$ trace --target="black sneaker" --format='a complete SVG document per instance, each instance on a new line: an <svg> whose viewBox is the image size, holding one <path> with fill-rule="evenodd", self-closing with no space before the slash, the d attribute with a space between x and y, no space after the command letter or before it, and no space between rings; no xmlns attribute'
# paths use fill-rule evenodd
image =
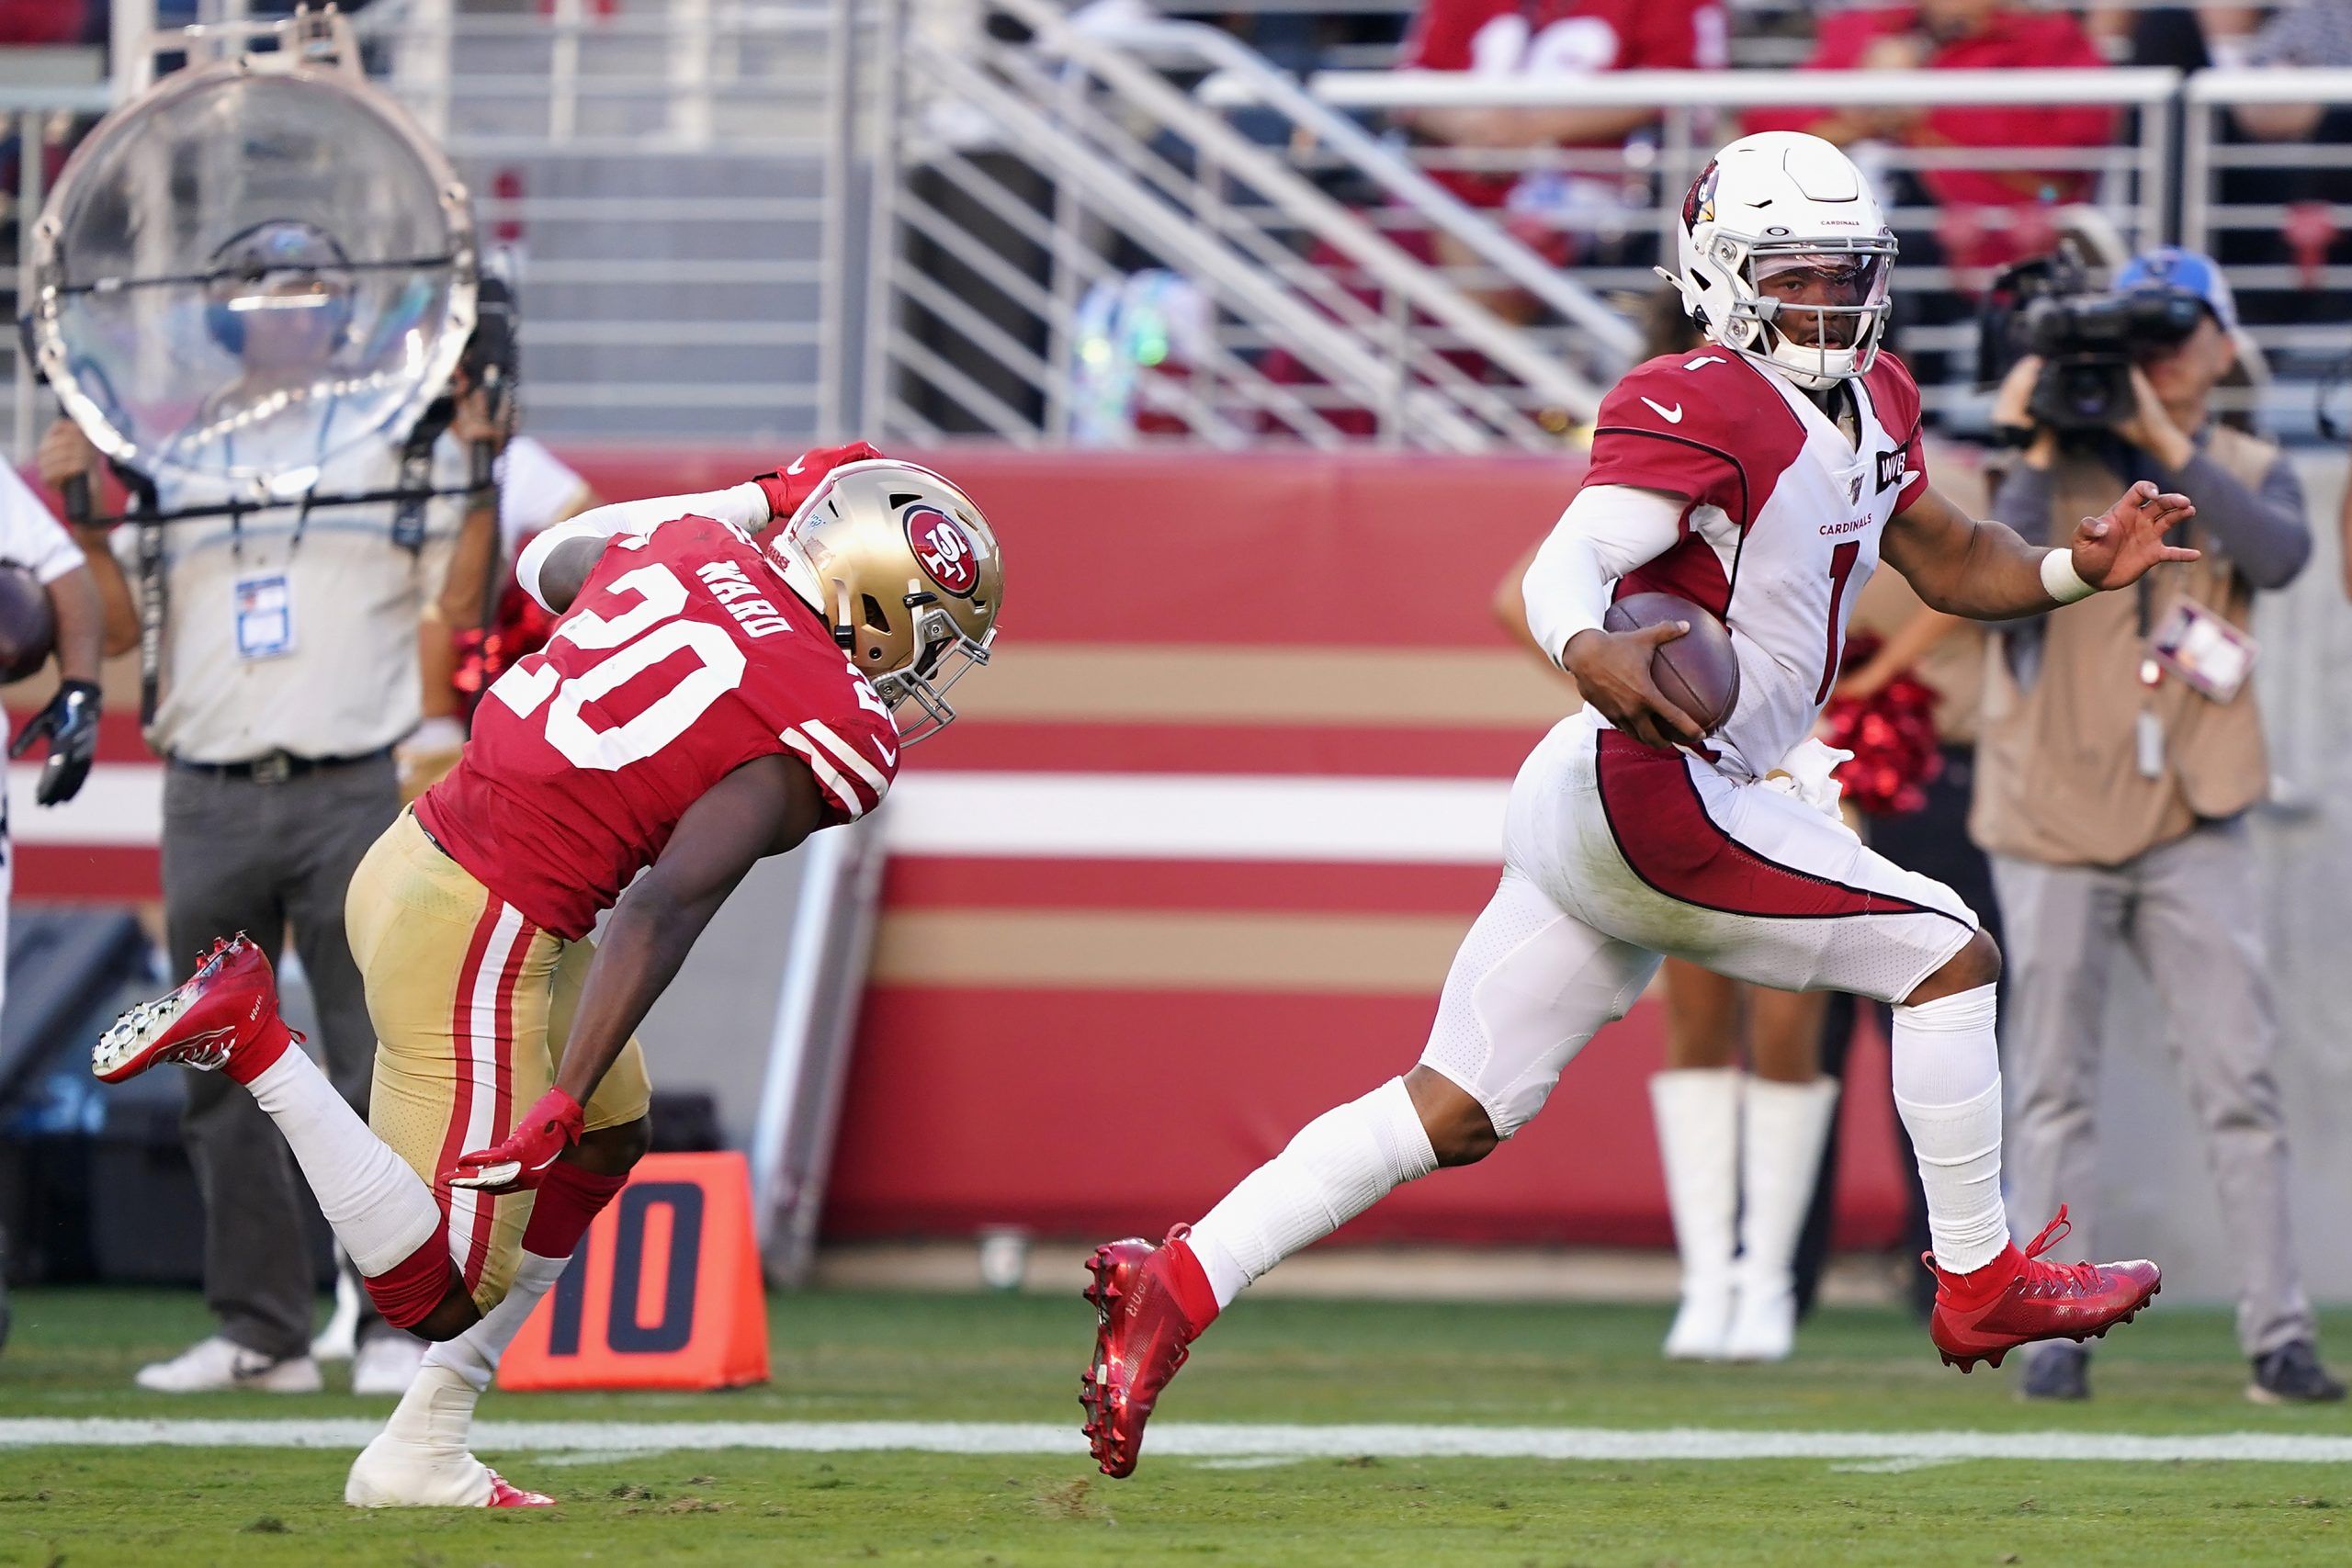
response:
<svg viewBox="0 0 2352 1568"><path fill-rule="evenodd" d="M2248 1399L2260 1404L2324 1403L2341 1401L2346 1397L2346 1385L2329 1375L2317 1358L2314 1345L2309 1340L2296 1340L2253 1359L2253 1380L2245 1391Z"/></svg>
<svg viewBox="0 0 2352 1568"><path fill-rule="evenodd" d="M2089 1354L2080 1344L2060 1342L2039 1345L2028 1358L2018 1389L2018 1397L2029 1400L2083 1401L2089 1397L2087 1372Z"/></svg>

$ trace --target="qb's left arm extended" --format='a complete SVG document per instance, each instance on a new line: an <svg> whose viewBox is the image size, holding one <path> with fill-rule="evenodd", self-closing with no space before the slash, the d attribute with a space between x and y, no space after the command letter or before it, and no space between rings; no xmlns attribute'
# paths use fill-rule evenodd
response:
<svg viewBox="0 0 2352 1568"><path fill-rule="evenodd" d="M2067 548L2052 550L2030 546L1999 521L1973 519L1931 487L1891 521L1882 539L1882 558L1908 580L1927 605L1944 612L1977 620L1996 620L2042 613L2090 592L2125 587L2162 562L2196 560L2199 552L2165 543L2166 533L2196 513L2186 495L2163 491L2145 480L2134 484L2104 515L2081 520Z"/></svg>
<svg viewBox="0 0 2352 1568"><path fill-rule="evenodd" d="M590 966L552 1088L519 1119L513 1134L492 1148L464 1154L446 1178L453 1184L502 1192L535 1188L547 1168L581 1135L587 1101L721 905L757 861L796 846L821 824L823 807L814 777L797 760L769 754L731 771L686 809L661 855L616 904Z"/></svg>

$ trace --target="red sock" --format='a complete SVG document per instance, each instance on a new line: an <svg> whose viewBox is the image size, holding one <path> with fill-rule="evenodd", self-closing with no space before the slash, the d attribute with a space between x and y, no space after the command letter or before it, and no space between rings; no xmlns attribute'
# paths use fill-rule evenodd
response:
<svg viewBox="0 0 2352 1568"><path fill-rule="evenodd" d="M1171 1236L1161 1248L1169 1260L1168 1283L1179 1305L1196 1337L1215 1320L1220 1310L1204 1270L1183 1236Z"/></svg>
<svg viewBox="0 0 2352 1568"><path fill-rule="evenodd" d="M291 1043L300 1037L280 1020L273 1009L254 1023L252 1038L240 1043L221 1069L236 1082L245 1086L277 1061Z"/></svg>
<svg viewBox="0 0 2352 1568"><path fill-rule="evenodd" d="M626 1184L628 1177L594 1174L568 1160L559 1159L550 1167L538 1188L521 1244L526 1251L547 1258L570 1258L597 1214Z"/></svg>
<svg viewBox="0 0 2352 1568"><path fill-rule="evenodd" d="M462 1279L450 1257L446 1222L411 1255L382 1274L365 1277L363 1282L384 1321L395 1327L411 1328L426 1317L446 1295L451 1283Z"/></svg>

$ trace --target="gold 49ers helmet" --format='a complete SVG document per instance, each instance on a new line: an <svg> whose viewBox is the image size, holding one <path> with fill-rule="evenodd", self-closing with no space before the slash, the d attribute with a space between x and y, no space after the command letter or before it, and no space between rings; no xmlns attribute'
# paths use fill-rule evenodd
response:
<svg viewBox="0 0 2352 1568"><path fill-rule="evenodd" d="M950 480L927 468L897 459L870 459L834 468L771 538L768 547L792 585L831 626L836 639L892 711L905 745L926 739L956 717L944 694L970 666L986 663L1001 604L1002 574L994 532L974 502ZM911 722L899 712L910 700L921 712Z"/></svg>

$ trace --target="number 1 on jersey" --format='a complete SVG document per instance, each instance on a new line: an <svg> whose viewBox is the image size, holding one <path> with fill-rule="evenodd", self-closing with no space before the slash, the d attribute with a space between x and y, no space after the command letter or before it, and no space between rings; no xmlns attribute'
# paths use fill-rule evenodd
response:
<svg viewBox="0 0 2352 1568"><path fill-rule="evenodd" d="M1831 592L1826 620L1826 649L1824 670L1815 699L1816 707L1825 702L1838 672L1842 652L1841 615L1845 592L1860 556L1860 547L1859 540L1837 545L1833 551L1830 572Z"/></svg>

